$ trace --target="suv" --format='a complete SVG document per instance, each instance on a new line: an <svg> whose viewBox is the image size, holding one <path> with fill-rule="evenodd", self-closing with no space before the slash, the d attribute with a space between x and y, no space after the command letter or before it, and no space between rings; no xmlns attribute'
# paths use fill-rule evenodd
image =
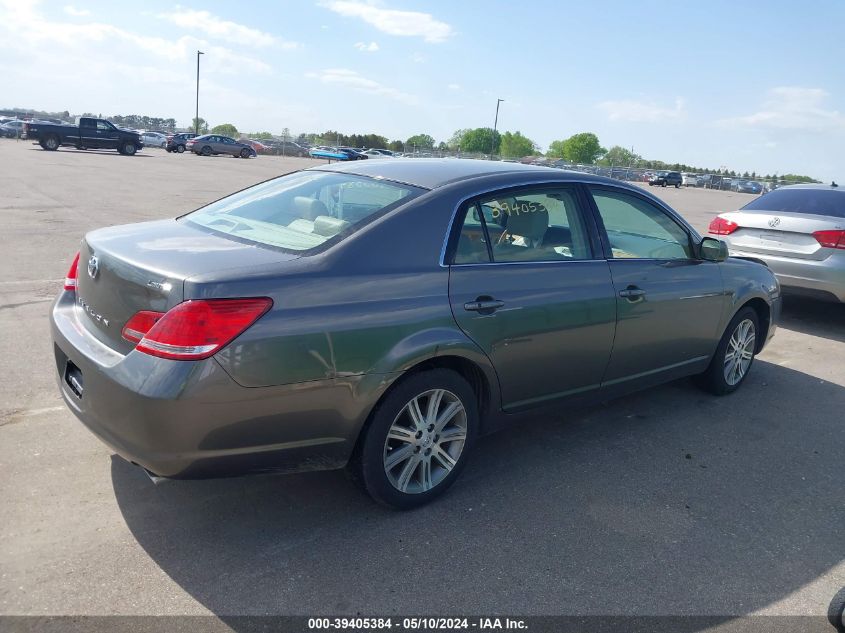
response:
<svg viewBox="0 0 845 633"><path fill-rule="evenodd" d="M183 153L186 149L186 144L188 140L196 137L197 135L193 133L178 133L180 134L167 135L165 149L169 152L174 152Z"/></svg>
<svg viewBox="0 0 845 633"><path fill-rule="evenodd" d="M672 171L657 171L649 180L649 186L659 185L665 187L668 185L679 188L682 183L682 177L680 172Z"/></svg>

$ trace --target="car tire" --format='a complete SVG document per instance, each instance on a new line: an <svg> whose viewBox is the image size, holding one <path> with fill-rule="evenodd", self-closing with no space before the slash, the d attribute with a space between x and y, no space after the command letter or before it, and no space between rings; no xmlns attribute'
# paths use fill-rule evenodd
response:
<svg viewBox="0 0 845 633"><path fill-rule="evenodd" d="M59 149L60 145L60 139L55 135L48 135L44 140L41 145L45 150L51 151L55 151Z"/></svg>
<svg viewBox="0 0 845 633"><path fill-rule="evenodd" d="M679 184L675 184L675 188L677 189L681 186Z"/></svg>
<svg viewBox="0 0 845 633"><path fill-rule="evenodd" d="M838 633L845 633L845 588L838 591L834 596L828 608L828 620Z"/></svg>
<svg viewBox="0 0 845 633"><path fill-rule="evenodd" d="M185 149L185 146L181 144L179 144L178 146L177 144L176 151L178 153L184 153Z"/></svg>
<svg viewBox="0 0 845 633"><path fill-rule="evenodd" d="M697 381L702 388L715 395L726 395L735 392L746 378L753 364L757 347L757 336L759 332L759 321L756 311L749 307L743 307L732 319L725 330L707 370L697 377ZM737 361L737 354L741 355Z"/></svg>
<svg viewBox="0 0 845 633"><path fill-rule="evenodd" d="M478 423L478 408L476 396L471 386L460 374L448 369L433 369L414 374L398 383L375 408L361 438L357 457L353 460L352 469L356 479L373 499L382 504L395 509L410 509L428 503L448 489L463 470L477 433Z"/></svg>
<svg viewBox="0 0 845 633"><path fill-rule="evenodd" d="M204 146L201 150L201 152L200 152L202 156L211 156L212 154L212 150L210 146Z"/></svg>
<svg viewBox="0 0 845 633"><path fill-rule="evenodd" d="M134 143L130 142L126 142L120 147L120 152L124 155L131 156L135 155L137 149Z"/></svg>
<svg viewBox="0 0 845 633"><path fill-rule="evenodd" d="M250 158L251 153L245 148L241 150L240 155L241 158L246 159Z"/></svg>

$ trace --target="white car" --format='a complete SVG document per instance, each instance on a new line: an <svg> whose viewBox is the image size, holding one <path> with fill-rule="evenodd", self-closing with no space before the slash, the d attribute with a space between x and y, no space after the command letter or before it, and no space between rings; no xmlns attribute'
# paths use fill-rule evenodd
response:
<svg viewBox="0 0 845 633"><path fill-rule="evenodd" d="M154 147L165 148L167 143L166 135L154 132L145 132L141 134L141 140L146 147Z"/></svg>
<svg viewBox="0 0 845 633"><path fill-rule="evenodd" d="M682 173L682 185L686 187L690 186L697 187L699 178L697 174L687 173Z"/></svg>

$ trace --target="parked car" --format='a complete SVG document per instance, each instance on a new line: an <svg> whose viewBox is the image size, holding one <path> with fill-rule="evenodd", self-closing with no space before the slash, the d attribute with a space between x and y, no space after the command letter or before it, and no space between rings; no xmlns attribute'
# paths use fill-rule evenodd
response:
<svg viewBox="0 0 845 633"><path fill-rule="evenodd" d="M166 142L165 149L169 152L183 153L186 149L187 141L197 137L197 134L191 133L179 133L166 136Z"/></svg>
<svg viewBox="0 0 845 633"><path fill-rule="evenodd" d="M280 140L268 141L272 151L276 155L303 157L309 156L309 150L296 142Z"/></svg>
<svg viewBox="0 0 845 633"><path fill-rule="evenodd" d="M271 151L271 147L263 142L255 139L240 139L239 142L243 143L248 145L254 149L256 153L268 153Z"/></svg>
<svg viewBox="0 0 845 633"><path fill-rule="evenodd" d="M756 194L761 194L763 190L762 185L756 181L748 180L739 180L734 182L733 190L737 192Z"/></svg>
<svg viewBox="0 0 845 633"><path fill-rule="evenodd" d="M392 158L394 157L393 153L386 150L370 149L360 152L365 155L369 158Z"/></svg>
<svg viewBox="0 0 845 633"><path fill-rule="evenodd" d="M229 137L215 134L203 135L187 140L186 145L186 149L198 155L207 156L225 154L241 158L251 158L257 155L255 149L248 144L239 142Z"/></svg>
<svg viewBox="0 0 845 633"><path fill-rule="evenodd" d="M375 500L403 509L423 504L446 490L460 473L477 438L536 407L600 401L691 374L716 395L734 392L747 376L755 356L775 332L780 307L779 286L772 272L761 263L731 258L720 240L700 236L676 212L638 187L585 174L495 161L421 159L356 161L312 168L255 185L179 218L96 230L86 235L51 312L53 347L60 393L75 415L118 454L162 478L198 478L249 472L292 471L350 467Z"/></svg>
<svg viewBox="0 0 845 633"><path fill-rule="evenodd" d="M145 146L149 147L166 148L167 141L167 137L163 134L155 132L143 132L140 136L141 140Z"/></svg>
<svg viewBox="0 0 845 633"><path fill-rule="evenodd" d="M126 155L133 155L139 150L143 148L143 142L137 132L120 128L105 119L81 117L76 125L62 124L53 124L30 122L24 126L24 138L31 139L37 141L43 149L53 151L68 145L83 149L87 148L96 149L115 149L120 153Z"/></svg>
<svg viewBox="0 0 845 633"><path fill-rule="evenodd" d="M682 178L680 172L668 171L658 171L648 180L649 186L659 186L666 187L667 185L679 188L682 182Z"/></svg>
<svg viewBox="0 0 845 633"><path fill-rule="evenodd" d="M682 173L682 182L683 186L688 187L697 187L698 185L699 178L697 174L687 173Z"/></svg>
<svg viewBox="0 0 845 633"><path fill-rule="evenodd" d="M25 121L13 119L0 125L0 136L7 138L17 138L22 136L23 128L26 123Z"/></svg>
<svg viewBox="0 0 845 633"><path fill-rule="evenodd" d="M832 301L845 302L845 192L835 185L791 185L762 195L735 212L719 214L710 224L709 232L724 239L732 255L756 258L763 261L773 270L785 290Z"/></svg>
<svg viewBox="0 0 845 633"><path fill-rule="evenodd" d="M370 158L360 150L354 148L346 147L339 147L338 150L348 156L348 160L364 160Z"/></svg>

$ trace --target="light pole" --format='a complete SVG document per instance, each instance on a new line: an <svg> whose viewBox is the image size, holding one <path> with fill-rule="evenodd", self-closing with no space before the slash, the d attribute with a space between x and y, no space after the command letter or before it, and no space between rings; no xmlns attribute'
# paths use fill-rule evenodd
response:
<svg viewBox="0 0 845 633"><path fill-rule="evenodd" d="M491 147L490 156L491 160L492 160L495 143L495 134L497 129L497 125L498 115L500 103L504 101L503 99L497 99L496 112L494 122L494 126L493 131L491 135Z"/></svg>
<svg viewBox="0 0 845 633"><path fill-rule="evenodd" d="M199 87L200 56L204 54L204 52L197 50L197 67L196 90L196 101L195 124L195 134L198 135L199 133L199 122L198 109Z"/></svg>

